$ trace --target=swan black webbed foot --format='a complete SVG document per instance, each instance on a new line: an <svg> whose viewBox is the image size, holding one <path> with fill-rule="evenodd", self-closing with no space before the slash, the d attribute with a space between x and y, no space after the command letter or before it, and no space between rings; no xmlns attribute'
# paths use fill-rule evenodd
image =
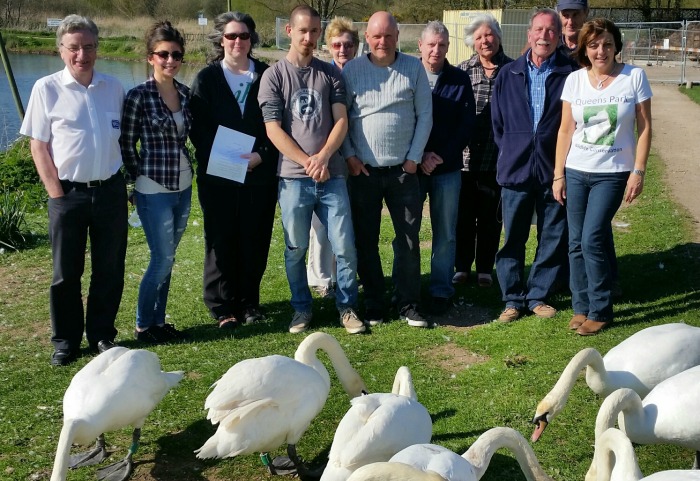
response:
<svg viewBox="0 0 700 481"><path fill-rule="evenodd" d="M105 445L104 435L102 433L97 439L95 446L92 450L74 455L70 457L70 467L71 469L98 464L105 460L108 456Z"/></svg>
<svg viewBox="0 0 700 481"><path fill-rule="evenodd" d="M132 437L132 444L126 456L123 460L100 469L97 472L97 478L101 481L126 481L131 475L133 468L132 456L137 451L141 432L140 427L134 430Z"/></svg>

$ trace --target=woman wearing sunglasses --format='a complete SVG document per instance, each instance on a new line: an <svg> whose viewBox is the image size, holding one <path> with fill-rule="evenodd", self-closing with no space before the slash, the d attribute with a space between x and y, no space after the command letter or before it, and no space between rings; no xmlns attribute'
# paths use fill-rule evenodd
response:
<svg viewBox="0 0 700 481"><path fill-rule="evenodd" d="M323 298L335 298L334 285L336 281L336 261L328 237L326 229L314 213L312 217L308 254L307 271L307 278L309 286ZM359 44L359 35L351 20L344 17L336 17L326 25L325 36L326 44L332 55L331 63L341 70L347 62L355 58Z"/></svg>
<svg viewBox="0 0 700 481"><path fill-rule="evenodd" d="M190 137L196 149L199 200L203 211L205 240L204 278L203 301L220 328L234 328L243 323L253 323L263 318L260 308L260 284L266 267L272 232L277 196L277 170L278 152L267 137L261 111L257 99L261 75L269 66L252 57L252 48L258 41L254 20L249 15L238 12L226 12L215 18L214 32L209 36L214 49L209 64L198 73L192 85L192 103L193 125ZM253 136L255 140L252 153L243 155L249 162L245 182L241 183L206 173L212 146L219 125Z"/></svg>
<svg viewBox="0 0 700 481"><path fill-rule="evenodd" d="M156 344L181 340L185 335L164 321L175 251L186 227L190 209L193 171L185 144L190 129L189 88L175 79L182 65L185 41L180 33L168 21L155 23L146 33L147 61L153 68L153 77L128 92L123 107L120 142L123 160L129 180L135 182L132 200L136 205L150 251L150 262L140 284L136 316L135 339L151 344ZM140 140L140 150L136 146Z"/></svg>

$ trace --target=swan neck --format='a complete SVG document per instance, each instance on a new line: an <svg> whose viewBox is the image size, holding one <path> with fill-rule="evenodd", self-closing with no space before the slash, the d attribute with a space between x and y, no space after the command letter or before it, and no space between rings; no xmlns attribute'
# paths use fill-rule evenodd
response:
<svg viewBox="0 0 700 481"><path fill-rule="evenodd" d="M417 401L417 395L414 388L412 377L410 370L406 367L402 365L397 372L392 389L393 394L399 395L411 398L413 400Z"/></svg>
<svg viewBox="0 0 700 481"><path fill-rule="evenodd" d="M77 422L73 420L65 420L60 434L53 468L50 481L65 481L70 463L70 451L77 427Z"/></svg>
<svg viewBox="0 0 700 481"><path fill-rule="evenodd" d="M614 426L619 414L626 419L632 416L637 416L643 413L642 402L638 394L634 391L628 388L621 388L609 395L602 404L596 419L595 430L595 436L597 440L605 430Z"/></svg>
<svg viewBox="0 0 700 481"><path fill-rule="evenodd" d="M594 460L596 464L597 477L597 481L610 481L613 477L614 472L614 479L622 479L630 481L638 481L642 479L642 475L630 440L618 429L611 428L605 431L598 440L596 444Z"/></svg>
<svg viewBox="0 0 700 481"><path fill-rule="evenodd" d="M520 433L510 428L501 427L492 429L482 434L463 456L475 468L476 479L481 479L489 465L493 454L501 448L506 448L514 453L519 464L528 481L554 481L545 472L539 463L533 450Z"/></svg>
<svg viewBox="0 0 700 481"><path fill-rule="evenodd" d="M365 388L358 374L351 365L338 341L332 336L322 333L314 333L303 340L295 354L295 360L310 366L320 374L329 388L330 386L330 377L327 370L323 364L318 358L317 351L322 350L327 353L339 379L346 392L351 398L361 394L361 391ZM359 379L361 386L356 385Z"/></svg>

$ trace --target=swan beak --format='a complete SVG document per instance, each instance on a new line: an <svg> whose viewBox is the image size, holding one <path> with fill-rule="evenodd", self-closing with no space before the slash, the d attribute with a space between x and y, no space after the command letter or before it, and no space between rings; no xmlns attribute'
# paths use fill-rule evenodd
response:
<svg viewBox="0 0 700 481"><path fill-rule="evenodd" d="M546 415L545 415L535 419L534 418L533 423L537 425L531 437L532 442L537 442L543 433L548 423L546 420Z"/></svg>

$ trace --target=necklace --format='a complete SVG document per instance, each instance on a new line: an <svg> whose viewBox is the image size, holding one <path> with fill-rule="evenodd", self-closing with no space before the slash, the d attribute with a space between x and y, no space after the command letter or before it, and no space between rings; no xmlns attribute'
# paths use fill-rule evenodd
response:
<svg viewBox="0 0 700 481"><path fill-rule="evenodd" d="M599 78L595 73L591 67L591 70L590 70L592 74L597 82L596 89L600 90L604 88L604 84L611 76L615 74L615 71L617 67L617 64L615 63L611 72L602 79Z"/></svg>

